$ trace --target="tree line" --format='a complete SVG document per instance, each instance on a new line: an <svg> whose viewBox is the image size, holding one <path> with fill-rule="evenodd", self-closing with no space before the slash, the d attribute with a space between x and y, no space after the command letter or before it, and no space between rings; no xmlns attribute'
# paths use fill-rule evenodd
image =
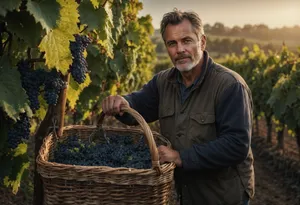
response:
<svg viewBox="0 0 300 205"><path fill-rule="evenodd" d="M295 41L299 40L300 32L300 25L296 25L292 27L270 28L267 25L263 24L257 24L253 25L249 24L245 24L244 26L235 26L231 27L225 26L223 23L217 22L212 25L208 24L204 24L204 29L207 34L223 36L232 36L248 38L253 38L261 40L295 40Z"/></svg>

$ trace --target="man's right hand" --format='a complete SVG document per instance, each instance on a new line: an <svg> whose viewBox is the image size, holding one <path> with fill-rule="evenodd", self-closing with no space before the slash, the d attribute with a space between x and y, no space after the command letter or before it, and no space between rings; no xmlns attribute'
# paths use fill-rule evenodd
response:
<svg viewBox="0 0 300 205"><path fill-rule="evenodd" d="M121 117L124 113L125 112L121 112L120 108L125 105L126 106L130 106L127 100L123 97L119 95L115 95L117 96L109 96L105 98L102 102L102 109L105 114L106 115L111 116L119 114Z"/></svg>

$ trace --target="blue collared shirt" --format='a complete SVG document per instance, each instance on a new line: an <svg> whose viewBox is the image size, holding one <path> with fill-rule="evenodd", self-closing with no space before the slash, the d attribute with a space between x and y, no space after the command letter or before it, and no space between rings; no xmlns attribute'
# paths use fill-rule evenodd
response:
<svg viewBox="0 0 300 205"><path fill-rule="evenodd" d="M201 78L203 72L201 72L201 75L197 78L195 80L189 87L186 87L182 80L182 76L179 71L177 74L177 82L178 82L180 86L181 100L182 105L188 97L190 95L191 91L195 85L196 85Z"/></svg>

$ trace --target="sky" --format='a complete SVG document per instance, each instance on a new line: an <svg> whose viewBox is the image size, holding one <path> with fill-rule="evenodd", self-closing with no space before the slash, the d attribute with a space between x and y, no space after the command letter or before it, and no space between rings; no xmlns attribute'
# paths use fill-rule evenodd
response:
<svg viewBox="0 0 300 205"><path fill-rule="evenodd" d="M271 28L280 28L284 26L293 27L291 26L300 25L300 0L205 0L141 0L139 1L143 3L143 9L138 15L143 16L149 14L153 17L153 25L155 29L159 28L159 25L164 13L172 11L175 7L182 10L191 10L197 12L200 16L204 24L208 24L212 25L216 22L220 22L227 26L232 27L236 25L241 26L241 27L246 24L264 24Z"/></svg>

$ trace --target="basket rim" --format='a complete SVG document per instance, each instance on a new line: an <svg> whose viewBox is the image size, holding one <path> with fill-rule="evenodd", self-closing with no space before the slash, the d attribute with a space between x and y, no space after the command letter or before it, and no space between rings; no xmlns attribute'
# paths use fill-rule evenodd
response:
<svg viewBox="0 0 300 205"><path fill-rule="evenodd" d="M135 174L144 175L156 175L158 174L154 167L147 169L141 169L125 167L120 167L98 166L89 166L77 165L65 164L47 161L45 157L49 155L50 147L49 143L53 143L54 140L56 140L53 132L50 132L44 139L38 155L36 161L38 168L38 173L44 168L50 169L54 171L61 170L66 170L73 171L78 173L91 172L100 173L104 173L116 175L127 175L125 174L131 175ZM141 133L139 134L144 134L142 129L135 127L126 128L110 126L103 126L103 129L107 131L118 132L125 132L127 131ZM64 127L64 131L72 129L97 129L97 126L91 125L70 125ZM168 172L171 170L175 169L176 166L174 162L170 162L169 163L165 163L159 165L163 174ZM152 134L165 141L171 146L171 142L160 134L160 133L151 130Z"/></svg>

